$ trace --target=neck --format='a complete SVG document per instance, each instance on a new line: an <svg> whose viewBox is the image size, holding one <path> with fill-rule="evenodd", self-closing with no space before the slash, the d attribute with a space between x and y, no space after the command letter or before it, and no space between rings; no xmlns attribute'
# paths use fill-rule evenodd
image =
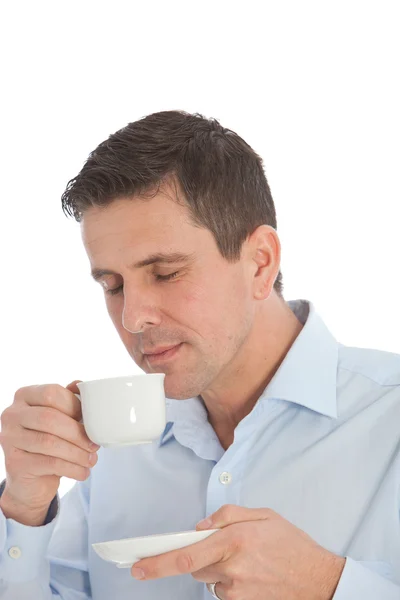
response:
<svg viewBox="0 0 400 600"><path fill-rule="evenodd" d="M302 329L302 325L286 303L273 292L269 299L265 301L255 317L250 334L237 354L207 391L203 392L202 397L208 412L208 418L225 450L233 443L234 431L239 422L250 413L262 393L278 369L290 348Z"/></svg>

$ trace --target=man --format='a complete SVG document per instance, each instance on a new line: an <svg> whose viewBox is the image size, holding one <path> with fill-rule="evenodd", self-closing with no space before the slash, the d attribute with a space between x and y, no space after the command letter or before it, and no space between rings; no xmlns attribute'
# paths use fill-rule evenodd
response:
<svg viewBox="0 0 400 600"><path fill-rule="evenodd" d="M95 280L103 286L108 312L131 358L145 373L165 372L168 424L158 443L115 450L92 447L82 426L76 384L30 386L17 391L13 404L3 413L1 438L8 476L1 486L1 599L127 600L204 599L214 597L223 600L391 600L400 599L400 532L399 521L400 463L400 357L389 353L345 347L335 341L309 301L284 301L275 210L260 158L241 138L214 120L175 111L153 114L118 131L93 152L77 177L70 181L63 196L63 209L81 223L83 241ZM103 561L90 548L94 542L190 529L221 528L205 540L185 548L139 561L130 572ZM79 481L58 506L57 488L63 474Z"/></svg>

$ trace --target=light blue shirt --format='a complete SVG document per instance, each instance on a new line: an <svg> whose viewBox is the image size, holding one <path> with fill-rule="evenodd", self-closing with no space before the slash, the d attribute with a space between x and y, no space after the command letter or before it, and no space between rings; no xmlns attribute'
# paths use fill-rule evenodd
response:
<svg viewBox="0 0 400 600"><path fill-rule="evenodd" d="M304 301L288 303L305 325L274 377L250 413L237 425L233 444L225 452L208 420L204 405L200 398L167 401L168 425L159 443L115 449L100 449L98 462L87 481L78 484L62 499L60 512L44 527L27 527L0 515L0 598L6 600L88 600L161 600L210 600L211 596L203 584L186 575L140 582L132 578L129 569L119 569L99 558L90 547L93 542L194 529L197 522L227 503L250 507L269 507L306 532L323 547L348 559L333 600L400 600L400 356L380 351L346 347L336 342L311 304Z"/></svg>

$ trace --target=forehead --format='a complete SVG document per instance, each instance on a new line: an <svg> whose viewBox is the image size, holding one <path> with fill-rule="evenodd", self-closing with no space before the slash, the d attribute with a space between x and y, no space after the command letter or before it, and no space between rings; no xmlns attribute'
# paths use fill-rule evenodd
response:
<svg viewBox="0 0 400 600"><path fill-rule="evenodd" d="M130 234L137 236L149 234L152 229L166 231L189 224L189 215L187 207L181 205L160 193L153 198L146 199L136 198L123 198L112 201L107 207L92 207L86 210L81 221L81 229L85 242L92 243L97 237L111 237L115 235Z"/></svg>
<svg viewBox="0 0 400 600"><path fill-rule="evenodd" d="M192 251L201 246L204 251L213 241L211 233L206 229L195 227L190 221L190 216L187 206L175 201L165 193L160 192L150 199L132 198L124 198L116 200L106 207L92 207L85 212L81 221L81 232L84 245L92 264L107 263L110 258L123 259L129 252L129 259L143 259L149 254L159 251L177 251L181 250Z"/></svg>

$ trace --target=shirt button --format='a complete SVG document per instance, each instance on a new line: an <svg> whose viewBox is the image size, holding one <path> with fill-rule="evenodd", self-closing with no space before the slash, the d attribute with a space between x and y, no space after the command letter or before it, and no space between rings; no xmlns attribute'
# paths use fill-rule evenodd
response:
<svg viewBox="0 0 400 600"><path fill-rule="evenodd" d="M20 558L22 553L19 547L15 546L9 549L8 553L11 558L16 559Z"/></svg>
<svg viewBox="0 0 400 600"><path fill-rule="evenodd" d="M219 477L219 481L224 485L229 485L232 479L232 475L231 474L227 472L222 472Z"/></svg>

